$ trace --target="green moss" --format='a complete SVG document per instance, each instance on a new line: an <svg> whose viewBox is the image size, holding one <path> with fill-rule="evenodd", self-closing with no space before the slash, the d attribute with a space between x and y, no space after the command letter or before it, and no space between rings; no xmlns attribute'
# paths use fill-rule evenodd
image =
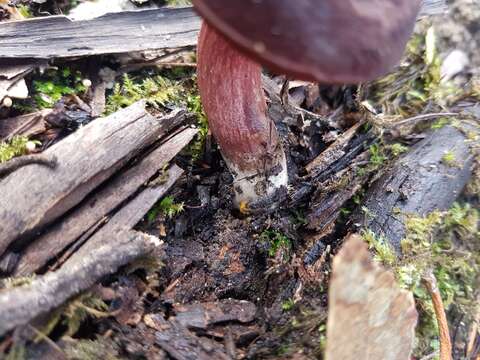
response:
<svg viewBox="0 0 480 360"><path fill-rule="evenodd" d="M394 157L397 157L402 154L408 151L409 148L399 143L395 143L391 145L390 145L387 147Z"/></svg>
<svg viewBox="0 0 480 360"><path fill-rule="evenodd" d="M83 79L82 74L78 71L74 71L67 67L60 69L49 69L39 78L33 81L33 93L32 95L35 103L38 108L51 108L65 95L79 94L85 92L86 88L82 83Z"/></svg>
<svg viewBox="0 0 480 360"><path fill-rule="evenodd" d="M282 304L282 310L284 311L288 311L292 310L295 304L295 301L292 299L286 299Z"/></svg>
<svg viewBox="0 0 480 360"><path fill-rule="evenodd" d="M29 141L28 137L21 137L17 136L12 138L9 142L4 142L0 143L0 163L5 162L17 156L25 155L27 152L26 146ZM36 144L40 144L39 142L35 141Z"/></svg>
<svg viewBox="0 0 480 360"><path fill-rule="evenodd" d="M479 211L468 205L454 204L450 210L445 212L436 211L424 217L406 215L406 236L401 242L403 257L399 259L394 259L389 249L385 249L385 240L376 238L366 231L364 236L375 252L377 259L393 269L401 286L412 291L414 295L420 316L417 331L416 355L420 357L429 354L438 349L438 331L436 319L429 294L422 284L422 277L426 270L432 270L437 280L439 289L447 311L455 307L455 312L463 315L464 321L469 321L474 313L473 309L475 305L475 289L479 287L480 271L480 244Z"/></svg>
<svg viewBox="0 0 480 360"><path fill-rule="evenodd" d="M139 100L145 99L149 105L157 108L165 106L174 106L187 108L190 112L196 116L196 124L198 129L198 133L195 139L186 149L184 153L190 156L194 162L200 159L203 153L206 139L209 131L207 118L203 110L196 82L196 77L190 70L180 67L176 67L171 70L165 71L161 73L149 74L140 74L135 77L125 74L120 82L115 84L113 92L107 97L106 115L130 105Z"/></svg>
<svg viewBox="0 0 480 360"><path fill-rule="evenodd" d="M372 144L369 148L370 158L370 163L373 167L374 168L378 168L382 166L387 159L386 155L385 157L384 149L382 145L378 143L374 143L376 144Z"/></svg>
<svg viewBox="0 0 480 360"><path fill-rule="evenodd" d="M25 18L32 18L33 16L28 6L21 4L17 6L17 8L21 16L22 16Z"/></svg>
<svg viewBox="0 0 480 360"><path fill-rule="evenodd" d="M156 75L152 77L148 77L138 80L129 76L128 74L124 74L122 81L115 84L113 92L107 99L106 114L112 113L129 106L138 101L144 99L150 106L157 107L164 106L170 103L176 103L181 102L182 87L174 81L166 77L160 75Z"/></svg>
<svg viewBox="0 0 480 360"><path fill-rule="evenodd" d="M287 236L280 232L272 229L268 229L263 231L260 235L260 241L268 245L268 255L273 258L280 257L284 261L289 261L292 248L292 242Z"/></svg>
<svg viewBox="0 0 480 360"><path fill-rule="evenodd" d="M208 121L205 113L203 109L200 97L198 93L198 89L195 87L191 92L187 98L187 107L189 111L196 115L198 132L196 139L189 145L187 151L191 156L193 161L197 161L203 153L205 145L206 140L209 132Z"/></svg>
<svg viewBox="0 0 480 360"><path fill-rule="evenodd" d="M391 266L395 265L397 260L396 255L393 249L385 239L377 236L370 230L362 231L362 236L369 246L369 248L374 250L375 255L375 259L380 262L387 265Z"/></svg>
<svg viewBox="0 0 480 360"><path fill-rule="evenodd" d="M163 214L166 218L171 218L179 214L184 211L184 203L175 203L173 196L166 196L152 209L151 209L147 215L147 221L152 222L157 218L159 214Z"/></svg>
<svg viewBox="0 0 480 360"><path fill-rule="evenodd" d="M444 164L450 167L454 167L458 166L458 163L454 153L451 151L447 151L442 157L442 159L441 159Z"/></svg>

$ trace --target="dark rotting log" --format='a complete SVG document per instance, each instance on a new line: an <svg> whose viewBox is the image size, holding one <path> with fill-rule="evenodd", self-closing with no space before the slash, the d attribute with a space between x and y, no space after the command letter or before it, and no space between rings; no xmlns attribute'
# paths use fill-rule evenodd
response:
<svg viewBox="0 0 480 360"><path fill-rule="evenodd" d="M473 148L475 143L467 139L466 132L470 131L448 125L431 133L424 139L419 142L406 154L396 161L390 169L374 183L367 192L362 206L353 218L356 226L361 226L388 240L397 253L401 255L401 240L406 236L405 215L412 214L419 216L425 216L436 210L443 211L449 209L458 197L472 176L472 168L475 156ZM450 158L455 159L453 163L444 159L446 153Z"/></svg>

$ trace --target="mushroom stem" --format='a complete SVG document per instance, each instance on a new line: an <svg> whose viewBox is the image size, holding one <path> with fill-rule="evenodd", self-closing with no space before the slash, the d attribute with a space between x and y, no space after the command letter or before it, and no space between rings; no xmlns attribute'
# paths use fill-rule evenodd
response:
<svg viewBox="0 0 480 360"><path fill-rule="evenodd" d="M204 21L200 34L198 45L198 83L204 109L208 118L210 128L219 146L223 157L234 178L234 186L236 205L241 208L247 205L254 209L258 203L262 206L270 206L278 196L280 190L285 190L288 180L285 154L279 139L274 123L267 115L267 107L261 80L261 66L238 51L213 28Z"/></svg>

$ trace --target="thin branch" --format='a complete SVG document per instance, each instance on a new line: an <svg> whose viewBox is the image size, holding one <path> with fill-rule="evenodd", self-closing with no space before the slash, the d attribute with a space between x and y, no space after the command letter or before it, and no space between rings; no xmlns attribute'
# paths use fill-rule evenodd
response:
<svg viewBox="0 0 480 360"><path fill-rule="evenodd" d="M0 178L11 173L20 168L28 165L35 164L41 165L53 169L57 166L57 159L55 156L37 155L26 155L20 157L14 158L4 163L0 164Z"/></svg>
<svg viewBox="0 0 480 360"><path fill-rule="evenodd" d="M432 299L433 305L437 320L439 330L440 342L440 360L452 360L452 347L447 319L444 306L438 286L437 281L432 271L430 270L424 274L422 279Z"/></svg>
<svg viewBox="0 0 480 360"><path fill-rule="evenodd" d="M415 123L423 121L432 120L441 117L452 117L460 115L459 113L449 112L445 112L443 113L434 113L424 114L405 119L396 123L391 126L394 128L402 126L408 124Z"/></svg>

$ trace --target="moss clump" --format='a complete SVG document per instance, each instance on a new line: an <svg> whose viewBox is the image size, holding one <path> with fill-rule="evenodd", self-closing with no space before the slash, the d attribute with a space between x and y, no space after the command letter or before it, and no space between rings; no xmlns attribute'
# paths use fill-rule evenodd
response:
<svg viewBox="0 0 480 360"><path fill-rule="evenodd" d="M283 262L289 261L291 252L293 247L292 242L287 236L279 231L271 229L267 229L261 233L259 238L261 243L267 244L268 248L268 255L273 258L279 258Z"/></svg>
<svg viewBox="0 0 480 360"><path fill-rule="evenodd" d="M198 133L196 138L189 146L187 151L191 156L193 161L197 161L201 156L203 152L205 144L209 131L208 122L207 117L203 109L200 97L198 93L198 89L195 87L192 91L187 98L187 106L189 111L196 115L197 119L197 123Z"/></svg>
<svg viewBox="0 0 480 360"><path fill-rule="evenodd" d="M155 108L170 106L185 107L196 116L197 121L196 124L199 131L197 137L187 148L185 152L195 161L199 159L203 153L206 139L209 131L207 118L203 110L194 74L180 67L160 73L148 74L140 74L136 77L125 74L120 82L115 84L113 92L108 96L106 110L106 114L110 114L135 102L144 99L151 106Z"/></svg>
<svg viewBox="0 0 480 360"><path fill-rule="evenodd" d="M377 238L369 231L364 232L364 237L374 251L378 260L392 268L401 286L412 291L414 295L420 316L417 334L416 355L420 357L438 350L438 328L430 296L422 284L423 274L428 270L433 270L447 311L462 315L465 323L470 321L474 313L475 301L475 289L479 287L480 271L480 246L479 211L468 204L455 204L450 210L445 212L436 211L424 217L406 215L406 236L401 242L403 257L398 259L384 239Z"/></svg>
<svg viewBox="0 0 480 360"><path fill-rule="evenodd" d="M27 144L30 140L26 137L15 136L8 142L4 142L0 143L0 163L5 162L15 157L27 154ZM34 143L39 144L39 141Z"/></svg>
<svg viewBox="0 0 480 360"><path fill-rule="evenodd" d="M174 196L167 196L161 200L153 209L151 209L147 215L147 221L152 222L161 214L168 218L172 218L177 215L184 211L184 202L179 203L175 203Z"/></svg>
<svg viewBox="0 0 480 360"><path fill-rule="evenodd" d="M137 80L131 77L127 74L124 74L122 81L115 84L112 94L107 98L106 114L112 113L129 106L138 101L144 99L150 105L157 108L161 106L165 106L169 103L176 103L181 101L180 96L183 88L177 83L164 76L158 75Z"/></svg>
<svg viewBox="0 0 480 360"><path fill-rule="evenodd" d="M441 162L450 167L455 167L459 166L459 165L454 153L451 151L447 151L442 157Z"/></svg>
<svg viewBox="0 0 480 360"><path fill-rule="evenodd" d="M68 95L79 94L85 92L86 88L83 83L83 78L81 72L73 70L67 67L62 69L49 69L38 79L33 81L33 98L35 103L38 108L52 108L63 96Z"/></svg>

